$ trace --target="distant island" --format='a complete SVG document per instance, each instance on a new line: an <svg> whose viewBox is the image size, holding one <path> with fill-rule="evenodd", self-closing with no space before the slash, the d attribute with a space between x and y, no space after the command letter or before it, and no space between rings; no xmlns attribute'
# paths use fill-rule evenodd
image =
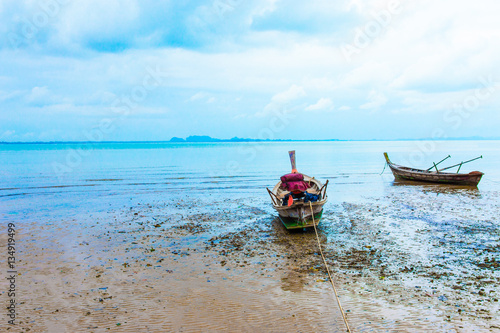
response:
<svg viewBox="0 0 500 333"><path fill-rule="evenodd" d="M185 139L176 137L171 138L169 142L174 142L178 143L187 142L193 143L208 142L259 142L274 141L272 142L279 141L298 141L296 140L292 140L288 139L284 140L279 139L273 140L268 139L264 140L260 139L256 139L242 138L234 137L230 139L223 139L213 138L209 136L204 136L192 135L194 136L190 136Z"/></svg>
<svg viewBox="0 0 500 333"><path fill-rule="evenodd" d="M209 136L203 135L192 135L184 139L177 137L173 137L167 142L180 143L186 143L229 142L312 142L339 141L437 141L482 140L500 140L500 137L486 138L478 136L464 137L438 138L427 138L415 139L403 138L391 140L385 139L369 139L365 140L349 139L301 139L258 139L242 138L234 137L230 139L223 139L213 138Z"/></svg>

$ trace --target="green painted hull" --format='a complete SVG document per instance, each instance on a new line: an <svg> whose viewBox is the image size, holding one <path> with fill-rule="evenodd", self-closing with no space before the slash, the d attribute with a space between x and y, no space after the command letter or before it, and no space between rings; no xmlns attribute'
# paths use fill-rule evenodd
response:
<svg viewBox="0 0 500 333"><path fill-rule="evenodd" d="M313 227L314 226L312 217L310 217L304 220L287 217L278 216L286 229L300 229L304 228ZM320 212L314 215L314 221L317 227L322 217L323 211L323 210L320 211Z"/></svg>

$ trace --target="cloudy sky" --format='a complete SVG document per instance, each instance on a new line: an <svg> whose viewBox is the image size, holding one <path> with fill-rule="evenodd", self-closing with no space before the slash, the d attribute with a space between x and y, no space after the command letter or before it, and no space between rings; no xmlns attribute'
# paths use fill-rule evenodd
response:
<svg viewBox="0 0 500 333"><path fill-rule="evenodd" d="M220 138L233 137L291 139L377 139L463 137L477 136L498 137L500 121L500 19L500 2L493 0L466 1L462 0L344 0L333 1L247 0L154 1L150 0L0 0L0 141L147 140L169 140L172 136L207 135Z"/></svg>

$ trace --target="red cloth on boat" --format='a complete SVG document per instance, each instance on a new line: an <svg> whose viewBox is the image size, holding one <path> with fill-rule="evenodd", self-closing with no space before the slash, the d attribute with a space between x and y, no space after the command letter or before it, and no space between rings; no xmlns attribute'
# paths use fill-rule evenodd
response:
<svg viewBox="0 0 500 333"><path fill-rule="evenodd" d="M294 193L300 193L305 191L310 187L309 184L304 181L304 177L302 174L298 173L290 173L292 174L287 174L281 177L282 184L281 185L283 188Z"/></svg>
<svg viewBox="0 0 500 333"><path fill-rule="evenodd" d="M282 178L280 178L283 183L289 182L302 181L304 180L304 178L303 174L299 173L289 173L291 174L287 174L280 177Z"/></svg>

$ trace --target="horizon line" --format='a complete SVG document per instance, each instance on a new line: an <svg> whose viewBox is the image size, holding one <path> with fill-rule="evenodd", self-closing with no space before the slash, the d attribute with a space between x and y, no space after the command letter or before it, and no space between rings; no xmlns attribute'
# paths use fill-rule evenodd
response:
<svg viewBox="0 0 500 333"><path fill-rule="evenodd" d="M0 141L0 144L90 144L123 143L170 143L174 144L183 143L189 144L196 143L234 143L257 142L336 142L334 141L343 142L351 142L392 141L495 141L500 140L500 137L487 138L481 137L459 137L455 138L419 138L411 139L413 138L393 139L272 139L274 140L266 139L241 139L239 138L235 140L229 139L222 139L210 138L213 140L189 141L185 140L181 141L163 140L121 140L99 141Z"/></svg>

